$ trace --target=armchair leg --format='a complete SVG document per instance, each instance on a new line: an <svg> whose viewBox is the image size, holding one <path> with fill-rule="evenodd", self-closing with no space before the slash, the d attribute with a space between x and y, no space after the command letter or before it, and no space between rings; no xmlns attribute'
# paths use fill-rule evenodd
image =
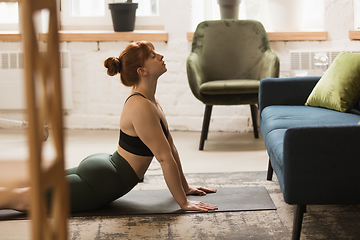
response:
<svg viewBox="0 0 360 240"><path fill-rule="evenodd" d="M213 105L206 105L203 121L202 131L201 133L201 137L200 141L199 150L203 150L204 146L204 143L208 136L208 133L210 121L212 109Z"/></svg>
<svg viewBox="0 0 360 240"><path fill-rule="evenodd" d="M292 236L292 240L300 240L300 237L302 225L303 219L303 215L306 210L306 205L296 205L295 208L294 214L293 231Z"/></svg>
<svg viewBox="0 0 360 240"><path fill-rule="evenodd" d="M256 105L254 104L250 104L252 120L253 125L254 135L255 138L259 138L258 125L258 109Z"/></svg>
<svg viewBox="0 0 360 240"><path fill-rule="evenodd" d="M267 176L267 180L271 181L272 179L273 174L273 170L270 159L269 160L268 167Z"/></svg>

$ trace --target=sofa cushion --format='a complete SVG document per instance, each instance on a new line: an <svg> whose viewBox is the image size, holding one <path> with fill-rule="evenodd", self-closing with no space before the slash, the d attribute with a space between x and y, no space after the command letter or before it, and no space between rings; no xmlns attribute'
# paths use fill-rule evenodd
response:
<svg viewBox="0 0 360 240"><path fill-rule="evenodd" d="M348 111L358 103L360 98L360 54L356 54L345 52L341 52L335 59L323 76L316 85L309 96L305 105L326 108L344 112Z"/></svg>
<svg viewBox="0 0 360 240"><path fill-rule="evenodd" d="M327 109L307 106L287 106L273 105L265 108L261 113L261 128L260 128L262 136L266 139L268 134L269 133L274 130L281 129L287 129L292 127L323 126L330 126L353 125L357 125L360 120L360 115L353 114L340 112Z"/></svg>

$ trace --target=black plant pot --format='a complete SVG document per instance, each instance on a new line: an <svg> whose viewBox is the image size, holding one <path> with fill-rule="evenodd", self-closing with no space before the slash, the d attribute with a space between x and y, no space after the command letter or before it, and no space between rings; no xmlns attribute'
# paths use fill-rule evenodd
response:
<svg viewBox="0 0 360 240"><path fill-rule="evenodd" d="M136 9L138 8L138 3L109 3L109 8L111 12L113 24L114 31L116 32L120 32L133 31L135 26Z"/></svg>

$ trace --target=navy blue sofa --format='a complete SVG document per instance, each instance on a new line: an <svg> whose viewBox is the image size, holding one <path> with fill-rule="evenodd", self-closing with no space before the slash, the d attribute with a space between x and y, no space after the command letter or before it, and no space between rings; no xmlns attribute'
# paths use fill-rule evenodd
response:
<svg viewBox="0 0 360 240"><path fill-rule="evenodd" d="M304 104L320 77L299 77L295 78L270 78L261 80L259 91L259 111L260 131L263 137L269 157L268 180L272 180L273 170L276 175L286 203L295 205L294 223L292 239L300 239L303 215L306 209L306 205L317 205L360 204L360 153L359 149L360 135L360 111L358 106L346 113L322 108L306 106Z"/></svg>

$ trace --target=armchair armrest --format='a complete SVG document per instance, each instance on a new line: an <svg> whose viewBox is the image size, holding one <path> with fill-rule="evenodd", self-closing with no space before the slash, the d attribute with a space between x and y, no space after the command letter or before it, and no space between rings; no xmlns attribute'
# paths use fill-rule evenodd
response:
<svg viewBox="0 0 360 240"><path fill-rule="evenodd" d="M203 74L201 70L200 60L198 54L193 52L194 53L191 53L187 59L186 64L188 80L190 88L192 92L197 99L201 100L200 90L199 90L204 78Z"/></svg>
<svg viewBox="0 0 360 240"><path fill-rule="evenodd" d="M280 61L277 55L270 49L264 53L262 60L261 58L259 73L260 71L260 75L258 79L269 78L277 78L279 77L280 65Z"/></svg>
<svg viewBox="0 0 360 240"><path fill-rule="evenodd" d="M360 182L359 173L360 165L359 146L358 141L360 134L360 125L343 125L341 126L334 126L295 128L288 129L285 134L283 163L284 171L284 197L286 202L290 204L358 204L360 201Z"/></svg>
<svg viewBox="0 0 360 240"><path fill-rule="evenodd" d="M272 105L304 105L307 99L320 77L296 77L292 78L266 78L261 80L259 90L259 114L266 107Z"/></svg>

